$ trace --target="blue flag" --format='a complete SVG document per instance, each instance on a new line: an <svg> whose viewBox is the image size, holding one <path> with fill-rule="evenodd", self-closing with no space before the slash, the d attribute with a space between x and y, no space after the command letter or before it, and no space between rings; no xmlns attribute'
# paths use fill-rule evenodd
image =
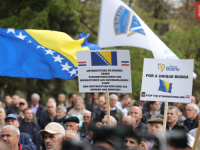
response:
<svg viewBox="0 0 200 150"><path fill-rule="evenodd" d="M80 34L77 40L73 40L70 36L62 32L53 31L47 30L34 30L28 29L24 30L12 29L0 29L0 76L6 76L15 77L28 78L47 79L58 78L68 80L72 79L77 76L78 71L77 68L77 62L76 51L87 50L100 50L101 48L97 45L87 42L88 35L84 36L84 32Z"/></svg>

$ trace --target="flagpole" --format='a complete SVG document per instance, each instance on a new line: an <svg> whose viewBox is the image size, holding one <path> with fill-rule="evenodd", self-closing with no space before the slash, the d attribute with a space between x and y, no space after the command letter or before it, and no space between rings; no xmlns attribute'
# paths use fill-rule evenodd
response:
<svg viewBox="0 0 200 150"><path fill-rule="evenodd" d="M110 127L111 126L110 121L110 110L109 97L109 92L106 93L106 98L107 112L107 125Z"/></svg>
<svg viewBox="0 0 200 150"><path fill-rule="evenodd" d="M166 130L166 126L167 118L167 114L168 106L168 102L167 101L165 102L164 115L163 126L163 130L162 130L165 135Z"/></svg>

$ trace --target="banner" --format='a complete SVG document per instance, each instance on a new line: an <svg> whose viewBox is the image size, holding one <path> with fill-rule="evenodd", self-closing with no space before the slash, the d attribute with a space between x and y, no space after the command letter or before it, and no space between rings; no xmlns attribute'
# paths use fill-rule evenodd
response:
<svg viewBox="0 0 200 150"><path fill-rule="evenodd" d="M16 29L0 29L0 76L5 76L27 78L49 79L56 78L60 78L66 80L72 79L77 76L77 63L76 50L88 50L101 49L100 47L94 44L87 42L88 35L84 36L84 32L80 34L78 40L75 40L65 33L56 31L44 30L40 30L24 29L20 30Z"/></svg>
<svg viewBox="0 0 200 150"><path fill-rule="evenodd" d="M159 38L141 19L133 10L122 1L120 0L102 0L101 7L99 23L98 41L98 45L102 48L106 47L125 46L131 46L143 48L152 51L153 54L155 59L179 59L172 51L172 50L165 45ZM192 77L196 78L196 74L194 72Z"/></svg>
<svg viewBox="0 0 200 150"><path fill-rule="evenodd" d="M151 101L164 101L173 102L190 103L191 101L192 94L193 72L194 60L188 59L190 60L183 60L185 59L180 60L152 59L146 59L145 57L143 65L143 74L141 92L140 100Z"/></svg>
<svg viewBox="0 0 200 150"><path fill-rule="evenodd" d="M131 71L130 60L130 55L129 50L115 50L109 51L111 50L95 51L77 51L78 69L79 92L90 92L88 93L95 92L100 92L127 93L132 93Z"/></svg>

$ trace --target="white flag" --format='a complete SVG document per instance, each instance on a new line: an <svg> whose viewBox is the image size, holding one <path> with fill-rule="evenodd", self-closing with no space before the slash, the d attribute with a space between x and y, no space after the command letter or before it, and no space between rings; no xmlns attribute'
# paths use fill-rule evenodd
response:
<svg viewBox="0 0 200 150"><path fill-rule="evenodd" d="M120 0L102 0L101 7L99 23L98 41L98 45L103 48L105 47L126 46L131 46L143 48L152 51L153 54L155 59L179 59L158 37L141 19L133 10L122 1ZM196 78L196 74L194 72L192 77Z"/></svg>

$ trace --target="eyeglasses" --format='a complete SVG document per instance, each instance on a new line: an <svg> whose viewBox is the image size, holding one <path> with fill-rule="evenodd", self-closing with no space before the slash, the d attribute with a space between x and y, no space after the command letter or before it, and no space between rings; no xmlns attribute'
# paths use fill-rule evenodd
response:
<svg viewBox="0 0 200 150"><path fill-rule="evenodd" d="M90 118L90 116L85 116L82 118Z"/></svg>

